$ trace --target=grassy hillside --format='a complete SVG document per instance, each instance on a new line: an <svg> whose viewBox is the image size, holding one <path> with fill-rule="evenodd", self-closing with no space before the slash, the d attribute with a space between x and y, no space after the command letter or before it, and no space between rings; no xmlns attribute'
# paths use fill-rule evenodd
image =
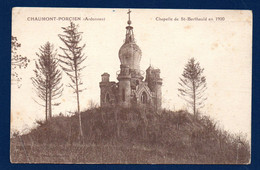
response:
<svg viewBox="0 0 260 170"><path fill-rule="evenodd" d="M27 162L34 163L120 163L147 164L176 164L187 163L191 164L204 163L209 164L213 163L222 164L227 164L234 163L245 164L250 162L250 150L249 143L245 140L237 136L233 136L222 130L218 130L215 123L207 117L193 118L193 116L184 111L173 112L164 110L160 115L147 108L136 108L132 109L114 108L93 108L82 113L82 118L84 137L84 144L79 141L78 116L76 115L70 117L60 116L55 117L50 121L46 123L38 122L39 126L26 135L15 135L11 140L11 162L16 163L23 163Z"/></svg>

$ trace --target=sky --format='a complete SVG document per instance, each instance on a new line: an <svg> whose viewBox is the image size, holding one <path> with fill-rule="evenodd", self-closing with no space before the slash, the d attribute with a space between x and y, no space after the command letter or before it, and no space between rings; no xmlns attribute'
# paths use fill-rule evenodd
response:
<svg viewBox="0 0 260 170"><path fill-rule="evenodd" d="M193 57L200 63L207 81L207 88L206 95L208 99L205 103L205 107L200 110L202 114L209 116L217 122L219 127L234 133L242 133L251 138L251 88L252 66L252 11L232 10L184 10L162 9L131 9L131 19L136 42L142 51L142 56L140 64L140 68L144 71L151 65L161 70L161 76L163 80L162 93L162 106L167 109L176 110L188 108L184 100L178 97L179 79L188 60ZM58 54L63 54L59 47L65 47L57 35L63 33L61 27L67 27L70 21L65 17L75 17L79 20L73 22L78 25L78 29L82 33L82 45L86 44L84 51L87 58L83 63L86 67L84 71L82 81L86 90L80 94L80 105L83 111L88 109L91 102L99 104L101 73L109 72L111 81L116 81L116 73L120 68L120 62L118 56L118 52L125 39L125 29L128 20L127 9L55 8L13 8L12 23L12 35L16 37L21 44L18 53L29 58L31 61L26 69L16 70L22 78L20 89L15 85L11 85L11 131L24 132L35 126L36 120L45 120L44 108L33 101L39 100L35 94L31 79L34 75L35 63L38 58L36 54L41 46L48 41L53 44ZM63 73L64 92L62 97L55 102L62 102L59 106L53 107L53 115L61 114L68 115L76 110L76 97L70 88L66 86L69 82L67 75ZM55 18L51 21L36 21L34 17Z"/></svg>

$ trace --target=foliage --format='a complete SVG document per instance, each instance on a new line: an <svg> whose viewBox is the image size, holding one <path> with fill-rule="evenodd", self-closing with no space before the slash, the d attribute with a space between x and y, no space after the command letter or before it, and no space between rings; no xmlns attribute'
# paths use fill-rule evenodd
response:
<svg viewBox="0 0 260 170"><path fill-rule="evenodd" d="M80 109L80 100L79 93L83 91L85 89L80 89L79 86L83 84L81 81L81 72L86 67L81 65L86 58L82 51L86 45L79 46L82 39L81 34L83 33L78 31L77 27L72 21L68 27L62 27L64 34L64 35L58 34L60 35L58 35L61 41L65 44L66 48L60 47L63 51L65 55L59 55L60 57L61 66L62 68L69 77L71 79L72 85L70 82L69 86L73 89L77 96L77 111L79 118L79 122L81 138L82 138L84 142L84 138L82 128L81 116Z"/></svg>
<svg viewBox="0 0 260 170"><path fill-rule="evenodd" d="M62 76L61 72L58 68L59 65L58 60L56 57L56 53L54 53L54 47L48 41L47 43L39 48L40 52L35 54L40 58L35 63L36 69L34 69L35 77L31 77L37 96L45 103L43 104L35 100L35 102L36 102L42 106L45 107L46 120L47 122L47 117L51 118L52 116L52 105L56 106L60 104L58 103L52 103L52 100L55 100L61 97L63 89L63 85L61 82Z"/></svg>
<svg viewBox="0 0 260 170"><path fill-rule="evenodd" d="M22 47L20 46L22 45L18 42L17 37L11 36L11 65L12 69L11 78L11 84L17 84L19 88L22 85L18 83L23 79L18 75L18 74L16 70L17 68L21 69L22 68L26 68L28 64L30 61L27 57L23 57L23 56L17 53L18 48Z"/></svg>
<svg viewBox="0 0 260 170"><path fill-rule="evenodd" d="M187 163L191 164L196 163L204 163L229 164L236 163L245 164L250 162L250 147L248 141L241 137L233 136L224 131L217 129L216 124L207 117L202 117L194 120L192 115L184 111L179 111L175 112L164 110L160 115L148 109L142 108L134 108L130 109L120 108L111 108L96 108L88 110L82 113L83 130L85 138L84 146L77 142L80 136L77 118L76 116L67 117L63 116L59 116L33 130L29 134L22 136L26 146L32 146L32 142L35 147L30 149L29 156L34 159L39 162L45 163L59 161L59 163L152 163L160 164L165 163L169 164L176 163ZM18 155L24 154L22 149L20 152L14 149L11 156L14 161L18 161ZM37 154L35 150L42 150L46 154ZM26 163L25 157L21 156ZM242 140L243 144L239 144ZM10 148L15 148L14 145Z"/></svg>
<svg viewBox="0 0 260 170"><path fill-rule="evenodd" d="M199 62L195 62L195 58L191 58L185 66L182 76L180 79L179 85L182 86L178 89L179 93L179 96L183 98L189 105L193 110L194 116L197 116L197 110L204 106L204 102L206 99L206 97L204 97L204 93L207 88L206 85L206 79L204 75L203 77L203 73L204 69L200 67L200 63Z"/></svg>

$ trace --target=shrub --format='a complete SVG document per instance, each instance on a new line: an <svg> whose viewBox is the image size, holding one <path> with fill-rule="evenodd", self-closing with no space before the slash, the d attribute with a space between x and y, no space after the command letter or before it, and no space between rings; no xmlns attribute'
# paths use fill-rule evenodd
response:
<svg viewBox="0 0 260 170"><path fill-rule="evenodd" d="M85 138L85 145L93 145L102 147L108 145L112 147L122 146L119 150L130 148L131 154L135 152L140 152L144 154L144 152L155 153L159 159L179 160L180 162L193 163L248 163L250 159L250 146L248 141L241 137L233 136L225 131L217 129L215 122L208 117L204 117L193 119L194 116L185 111L179 111L175 112L167 110L163 110L161 114L152 111L147 108L141 108L137 107L129 109L123 108L93 108L82 112L82 126ZM38 126L29 133L21 136L24 142L27 146L33 143L46 146L52 145L61 146L65 145L78 146L80 137L79 130L78 119L77 115L67 117L60 115L47 122L38 121ZM138 151L133 149L133 146L140 148ZM158 155L164 155L161 159ZM150 159L146 158L147 162Z"/></svg>

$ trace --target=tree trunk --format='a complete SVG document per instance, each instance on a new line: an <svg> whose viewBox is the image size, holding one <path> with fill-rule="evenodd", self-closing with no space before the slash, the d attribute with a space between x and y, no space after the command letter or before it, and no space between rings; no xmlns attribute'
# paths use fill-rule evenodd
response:
<svg viewBox="0 0 260 170"><path fill-rule="evenodd" d="M194 80L192 85L193 87L193 112L196 119L197 114L196 116L196 92L195 87L195 83Z"/></svg>
<svg viewBox="0 0 260 170"><path fill-rule="evenodd" d="M49 87L49 119L53 118L52 117L52 105L51 107L52 103L52 95L51 97L52 93L52 91Z"/></svg>
<svg viewBox="0 0 260 170"><path fill-rule="evenodd" d="M84 145L84 139L82 127L82 123L80 109L79 97L78 84L78 77L77 72L76 61L75 64L75 72L76 86L77 101L77 107L79 119L79 127L81 139Z"/></svg>
<svg viewBox="0 0 260 170"><path fill-rule="evenodd" d="M52 116L51 105L51 98L52 100L51 91L52 91L51 86L51 81L50 83L51 79L51 66L50 62L51 64L50 57L52 56L48 55L47 58L47 64L48 62L47 67L47 77L48 85L49 99L48 103L49 105L49 109L48 107L49 113L48 112L49 116L49 120L50 120Z"/></svg>
<svg viewBox="0 0 260 170"><path fill-rule="evenodd" d="M45 96L46 94L45 99L45 111L46 121L47 123L48 117L48 89L46 86L46 92ZM47 80L46 83L47 85Z"/></svg>

